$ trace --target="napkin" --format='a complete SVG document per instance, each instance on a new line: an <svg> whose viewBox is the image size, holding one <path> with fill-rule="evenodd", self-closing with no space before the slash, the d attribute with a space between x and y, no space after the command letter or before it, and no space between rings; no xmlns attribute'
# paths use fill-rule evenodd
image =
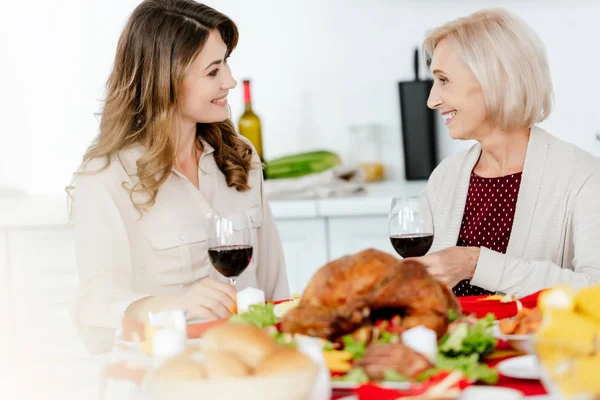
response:
<svg viewBox="0 0 600 400"><path fill-rule="evenodd" d="M364 191L363 178L359 169L346 167L335 167L320 173L316 173L297 178L277 179L270 179L265 181L263 190L269 199L314 199L344 196L359 193Z"/></svg>
<svg viewBox="0 0 600 400"><path fill-rule="evenodd" d="M499 319L512 317L517 315L520 307L529 308L535 308L537 305L537 299L542 291L540 291L514 301L504 302L500 299L504 296L493 295L491 296L464 296L458 298L464 314L469 314L474 313L479 318L485 317L486 313L492 313Z"/></svg>

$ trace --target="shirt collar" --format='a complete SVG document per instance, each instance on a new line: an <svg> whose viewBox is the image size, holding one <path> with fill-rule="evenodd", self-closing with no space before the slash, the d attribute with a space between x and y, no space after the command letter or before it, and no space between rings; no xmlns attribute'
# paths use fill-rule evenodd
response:
<svg viewBox="0 0 600 400"><path fill-rule="evenodd" d="M207 155L212 154L215 150L212 145L209 144L204 138L200 137L200 140L203 146L203 151L201 157L201 158Z"/></svg>

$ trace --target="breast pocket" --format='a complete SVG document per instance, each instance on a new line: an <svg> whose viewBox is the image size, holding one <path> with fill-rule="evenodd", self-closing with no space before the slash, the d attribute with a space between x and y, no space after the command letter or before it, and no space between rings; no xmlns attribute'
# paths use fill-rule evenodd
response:
<svg viewBox="0 0 600 400"><path fill-rule="evenodd" d="M196 249L208 246L208 237L203 226L165 226L164 224L161 226L151 227L148 236L152 247L158 260L155 270L159 283L165 285L183 285L194 281L192 253L192 246Z"/></svg>

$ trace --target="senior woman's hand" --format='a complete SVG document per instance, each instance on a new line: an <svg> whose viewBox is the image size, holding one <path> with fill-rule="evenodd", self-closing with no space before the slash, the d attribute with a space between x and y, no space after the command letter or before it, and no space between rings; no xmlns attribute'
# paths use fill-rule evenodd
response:
<svg viewBox="0 0 600 400"><path fill-rule="evenodd" d="M461 280L473 278L479 257L480 249L477 247L461 247L455 246L421 257L415 258L415 260L423 263L426 267L430 275L437 279L451 288L455 287Z"/></svg>

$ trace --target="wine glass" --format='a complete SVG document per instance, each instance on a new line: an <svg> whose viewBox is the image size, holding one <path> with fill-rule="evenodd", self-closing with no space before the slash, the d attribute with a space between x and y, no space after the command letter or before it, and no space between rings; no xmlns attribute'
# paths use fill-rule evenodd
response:
<svg viewBox="0 0 600 400"><path fill-rule="evenodd" d="M434 237L434 228L432 212L429 202L425 195L401 198L397 197L392 199L388 221L389 234L392 245L398 254L403 258L423 256L428 252L432 245Z"/></svg>
<svg viewBox="0 0 600 400"><path fill-rule="evenodd" d="M213 266L219 273L228 278L231 285L235 286L236 280L250 264L253 253L253 249L251 231L251 226L248 215L243 212L237 212L225 216L211 215L209 219L209 247L208 252L210 261Z"/></svg>

